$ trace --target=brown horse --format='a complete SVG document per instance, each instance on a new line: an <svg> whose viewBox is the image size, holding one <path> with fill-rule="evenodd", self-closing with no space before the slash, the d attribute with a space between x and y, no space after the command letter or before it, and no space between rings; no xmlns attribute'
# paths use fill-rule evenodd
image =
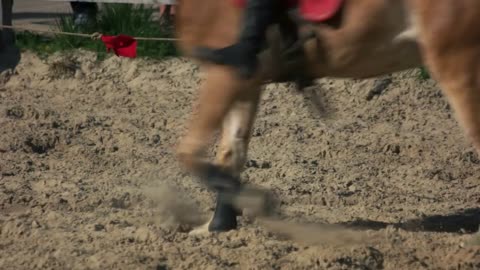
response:
<svg viewBox="0 0 480 270"><path fill-rule="evenodd" d="M331 77L356 78L366 78L425 65L442 88L456 114L458 120L476 149L480 150L480 0L346 0L340 13L330 22L318 23L309 23L297 29L307 37L302 42L303 57L289 64L281 58L276 45L282 42L281 35L273 31L270 37L270 45L261 58L260 67L254 78L247 80L239 79L231 68L202 62L205 73L205 78L200 88L198 104L189 125L189 131L180 143L178 150L179 159L186 168L206 179L206 183L218 191L217 210L209 227L209 231L222 231L236 228L236 210L229 200L222 200L223 195L235 195L242 187L236 179L245 164L250 134L257 110L262 85L271 81L283 81L292 79L284 77L299 67L298 62L305 68L301 71L312 78ZM195 58L194 50L198 46L223 47L233 43L237 37L242 11L227 0L178 0L176 28L179 39L178 46L185 55ZM216 131L223 128L220 148L215 166L204 160L203 153Z"/></svg>

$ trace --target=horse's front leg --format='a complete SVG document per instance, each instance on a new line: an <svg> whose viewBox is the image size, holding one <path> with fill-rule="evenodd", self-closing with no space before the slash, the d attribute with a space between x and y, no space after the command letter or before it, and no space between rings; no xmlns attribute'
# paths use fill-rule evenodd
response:
<svg viewBox="0 0 480 270"><path fill-rule="evenodd" d="M224 121L220 146L218 150L216 164L225 172L229 173L238 179L246 163L248 147L252 128L257 110L260 94L257 88L251 89L244 89L238 100L234 104ZM237 228L237 217L242 211L236 208L233 204L221 199L222 194L218 194L214 215L209 223L203 229L207 228L210 231L223 231Z"/></svg>
<svg viewBox="0 0 480 270"><path fill-rule="evenodd" d="M207 72L207 78L201 88L197 112L192 120L189 131L182 141L179 147L179 156L182 163L192 172L200 176L218 192L216 209L213 217L209 223L194 231L194 233L209 231L224 231L235 229L237 225L237 210L233 205L231 198L224 198L231 195L237 183L240 189L240 183L236 182L245 162L248 143L257 108L260 93L258 82L240 82L225 68L216 69ZM215 165L205 161L203 153L214 133L220 126L223 120L223 129L222 138ZM225 186L220 181L226 181Z"/></svg>
<svg viewBox="0 0 480 270"><path fill-rule="evenodd" d="M241 84L235 77L231 70L217 66L212 66L206 70L206 77L200 87L199 95L195 110L188 126L188 131L185 136L181 140L177 150L177 154L180 161L189 172L198 173L205 171L207 165L204 160L204 152L211 141L215 132L221 127L222 122L237 98L239 93Z"/></svg>

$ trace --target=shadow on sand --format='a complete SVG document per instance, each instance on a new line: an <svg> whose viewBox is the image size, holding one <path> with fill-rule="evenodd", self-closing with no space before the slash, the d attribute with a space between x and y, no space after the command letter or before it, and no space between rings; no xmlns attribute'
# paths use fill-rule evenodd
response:
<svg viewBox="0 0 480 270"><path fill-rule="evenodd" d="M372 244L384 241L386 236L381 230L390 227L412 232L432 232L466 234L473 234L472 238L467 244L476 246L480 244L480 233L474 234L479 231L480 217L480 208L473 208L446 215L433 215L398 223L388 223L369 220L358 220L347 222L332 224L293 222L289 222L275 218L263 218L259 221L270 231L291 240L311 245L339 245Z"/></svg>
<svg viewBox="0 0 480 270"><path fill-rule="evenodd" d="M435 232L458 233L474 233L479 230L480 218L480 208L470 208L472 209L467 209L454 213L446 215L436 215L423 217L423 218L408 220L404 222L396 223L388 223L369 220L358 220L337 224L352 229L357 229L378 230L386 228L390 226L408 231L417 232Z"/></svg>

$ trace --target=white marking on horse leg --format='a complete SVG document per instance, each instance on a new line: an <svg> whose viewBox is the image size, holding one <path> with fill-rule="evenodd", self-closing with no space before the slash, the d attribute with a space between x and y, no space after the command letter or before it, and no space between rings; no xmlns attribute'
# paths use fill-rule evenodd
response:
<svg viewBox="0 0 480 270"><path fill-rule="evenodd" d="M237 111L233 111L230 118L229 127L229 137L230 145L232 153L231 169L233 174L239 175L241 171L246 160L246 141L247 137L244 133L246 132L247 127L241 125L246 123L242 117L242 113Z"/></svg>
<svg viewBox="0 0 480 270"><path fill-rule="evenodd" d="M407 41L415 41L417 38L419 33L419 29L418 29L416 16L414 14L410 14L408 24L406 25L406 29L398 34L394 39L394 43L402 42Z"/></svg>
<svg viewBox="0 0 480 270"><path fill-rule="evenodd" d="M231 173L237 176L239 175L243 167L243 163L245 162L247 137L244 133L248 131L248 120L244 117L249 117L245 112L243 107L236 105L232 110L224 121L221 141L219 151L217 155L217 164L223 168L227 169Z"/></svg>
<svg viewBox="0 0 480 270"><path fill-rule="evenodd" d="M191 231L190 230L189 235L204 235L210 233L208 228L210 224L213 219L213 213L211 217L209 220L209 221L202 225L195 228Z"/></svg>

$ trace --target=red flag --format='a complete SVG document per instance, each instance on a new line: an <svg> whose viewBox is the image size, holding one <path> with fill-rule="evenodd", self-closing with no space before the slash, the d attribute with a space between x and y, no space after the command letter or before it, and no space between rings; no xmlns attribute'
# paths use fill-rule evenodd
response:
<svg viewBox="0 0 480 270"><path fill-rule="evenodd" d="M125 35L112 36L108 36L102 35L101 39L107 48L107 52L113 50L117 56L122 56L131 58L135 58L137 55L136 48L137 50L137 41L132 37Z"/></svg>

